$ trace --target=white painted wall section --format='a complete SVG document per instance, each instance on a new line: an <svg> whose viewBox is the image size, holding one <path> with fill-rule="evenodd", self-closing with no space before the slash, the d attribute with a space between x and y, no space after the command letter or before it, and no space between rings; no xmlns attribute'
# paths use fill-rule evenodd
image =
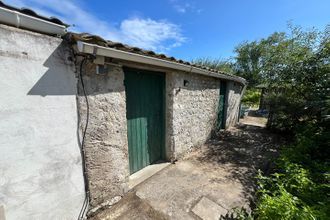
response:
<svg viewBox="0 0 330 220"><path fill-rule="evenodd" d="M81 157L77 134L76 79L73 66L70 62L66 60L68 53L68 47L64 47L61 39L30 32L6 26L0 25L0 146L0 209L2 205L6 220L23 219L77 219L80 210L84 199L84 185L82 172Z"/></svg>

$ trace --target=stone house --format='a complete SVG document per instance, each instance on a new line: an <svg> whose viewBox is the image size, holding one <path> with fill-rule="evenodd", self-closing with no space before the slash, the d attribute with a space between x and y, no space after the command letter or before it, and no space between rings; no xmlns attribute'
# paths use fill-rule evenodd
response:
<svg viewBox="0 0 330 220"><path fill-rule="evenodd" d="M0 91L1 95L0 110L0 219L54 219L60 216L63 219L73 219L91 210L116 203L129 189L128 185L132 174L154 163L177 160L190 149L206 142L214 129L225 128L235 125L238 120L240 100L246 84L242 78L188 63L174 58L122 44L104 40L100 37L84 34L66 33L67 26L58 19L44 17L26 9L18 9L0 2Z"/></svg>

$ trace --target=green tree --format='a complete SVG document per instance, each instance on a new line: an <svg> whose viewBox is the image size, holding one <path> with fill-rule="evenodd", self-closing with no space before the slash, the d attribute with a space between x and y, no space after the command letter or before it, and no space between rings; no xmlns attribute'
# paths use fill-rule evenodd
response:
<svg viewBox="0 0 330 220"><path fill-rule="evenodd" d="M330 122L329 118L330 108L330 38L329 25L323 32L313 29L305 31L298 27L290 26L291 33L278 35L276 33L265 39L259 41L263 49L260 64L260 74L269 87L268 103L270 103L270 110L269 127L295 135L294 142L282 148L277 166L276 172L268 177L259 175L259 197L254 214L256 219L329 219L330 213L329 188L330 190L329 168Z"/></svg>
<svg viewBox="0 0 330 220"><path fill-rule="evenodd" d="M262 46L259 42L255 41L251 42L245 42L236 47L234 51L237 55L235 58L235 71L237 75L241 76L246 79L251 87L255 86L261 82L261 62L262 50Z"/></svg>
<svg viewBox="0 0 330 220"><path fill-rule="evenodd" d="M280 40L277 44L265 47L262 64L263 78L268 84L271 92L268 97L268 102L271 106L271 111L269 125L274 128L293 131L299 125L313 121L321 122L323 113L327 109L326 104L329 97L330 51L330 43L329 26L322 33L316 30L304 31L299 27L291 27L291 33ZM267 43L269 38L260 42Z"/></svg>
<svg viewBox="0 0 330 220"><path fill-rule="evenodd" d="M234 64L229 60L220 59L204 58L198 58L192 61L194 64L208 67L212 69L224 72L229 74L233 74L234 72L233 66Z"/></svg>

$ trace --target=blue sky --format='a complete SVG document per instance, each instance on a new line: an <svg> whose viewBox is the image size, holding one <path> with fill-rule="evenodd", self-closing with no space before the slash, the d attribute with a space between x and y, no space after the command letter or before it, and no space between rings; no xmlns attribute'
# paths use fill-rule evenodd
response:
<svg viewBox="0 0 330 220"><path fill-rule="evenodd" d="M315 27L322 30L330 21L330 0L197 0L108 0L31 0L5 0L6 3L19 7L29 7L41 14L48 16L56 16L72 26L69 30L97 34L109 40L120 41L131 45L153 50L183 59L188 61L199 57L226 58L234 56L233 51L234 47L244 41L257 40L267 36L275 31L286 31L288 21L306 28Z"/></svg>

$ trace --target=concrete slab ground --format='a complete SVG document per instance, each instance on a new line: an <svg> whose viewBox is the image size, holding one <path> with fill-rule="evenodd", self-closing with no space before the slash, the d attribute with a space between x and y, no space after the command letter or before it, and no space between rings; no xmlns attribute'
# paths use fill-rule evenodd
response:
<svg viewBox="0 0 330 220"><path fill-rule="evenodd" d="M248 204L248 200L245 188L240 182L232 178L227 178L231 175L228 171L229 167L215 167L218 165L207 164L203 164L193 160L184 160L170 166L146 181L135 189L138 197L152 205L154 209L168 215L172 219L195 219L195 213L191 212L195 205L203 198L214 201L216 205L224 207L221 214L226 214L231 208L245 206ZM212 208L210 207L204 211L207 212L213 212Z"/></svg>
<svg viewBox="0 0 330 220"><path fill-rule="evenodd" d="M219 216L224 216L227 214L227 210L217 204L209 199L205 197L202 197L202 198L195 206L192 210L192 212L204 220L219 220Z"/></svg>
<svg viewBox="0 0 330 220"><path fill-rule="evenodd" d="M131 193L133 195L130 200L125 196L120 202L110 209L100 213L104 218L94 218L95 219L190 219L217 219L225 215L234 208L243 207L249 211L250 200L253 199L254 185L254 177L258 168L262 169L266 172L271 166L272 158L276 156L278 147L280 142L277 137L267 132L264 128L248 125L241 126L218 134L204 145L196 149L180 160L176 164L172 164L163 169L134 188ZM103 216L111 216L114 218L106 218ZM133 204L142 204L138 206Z"/></svg>
<svg viewBox="0 0 330 220"><path fill-rule="evenodd" d="M111 208L98 213L98 214L88 219L91 220L110 220L114 219L119 220L166 220L169 218L162 213L154 210L151 205L137 197L134 191L130 192Z"/></svg>

